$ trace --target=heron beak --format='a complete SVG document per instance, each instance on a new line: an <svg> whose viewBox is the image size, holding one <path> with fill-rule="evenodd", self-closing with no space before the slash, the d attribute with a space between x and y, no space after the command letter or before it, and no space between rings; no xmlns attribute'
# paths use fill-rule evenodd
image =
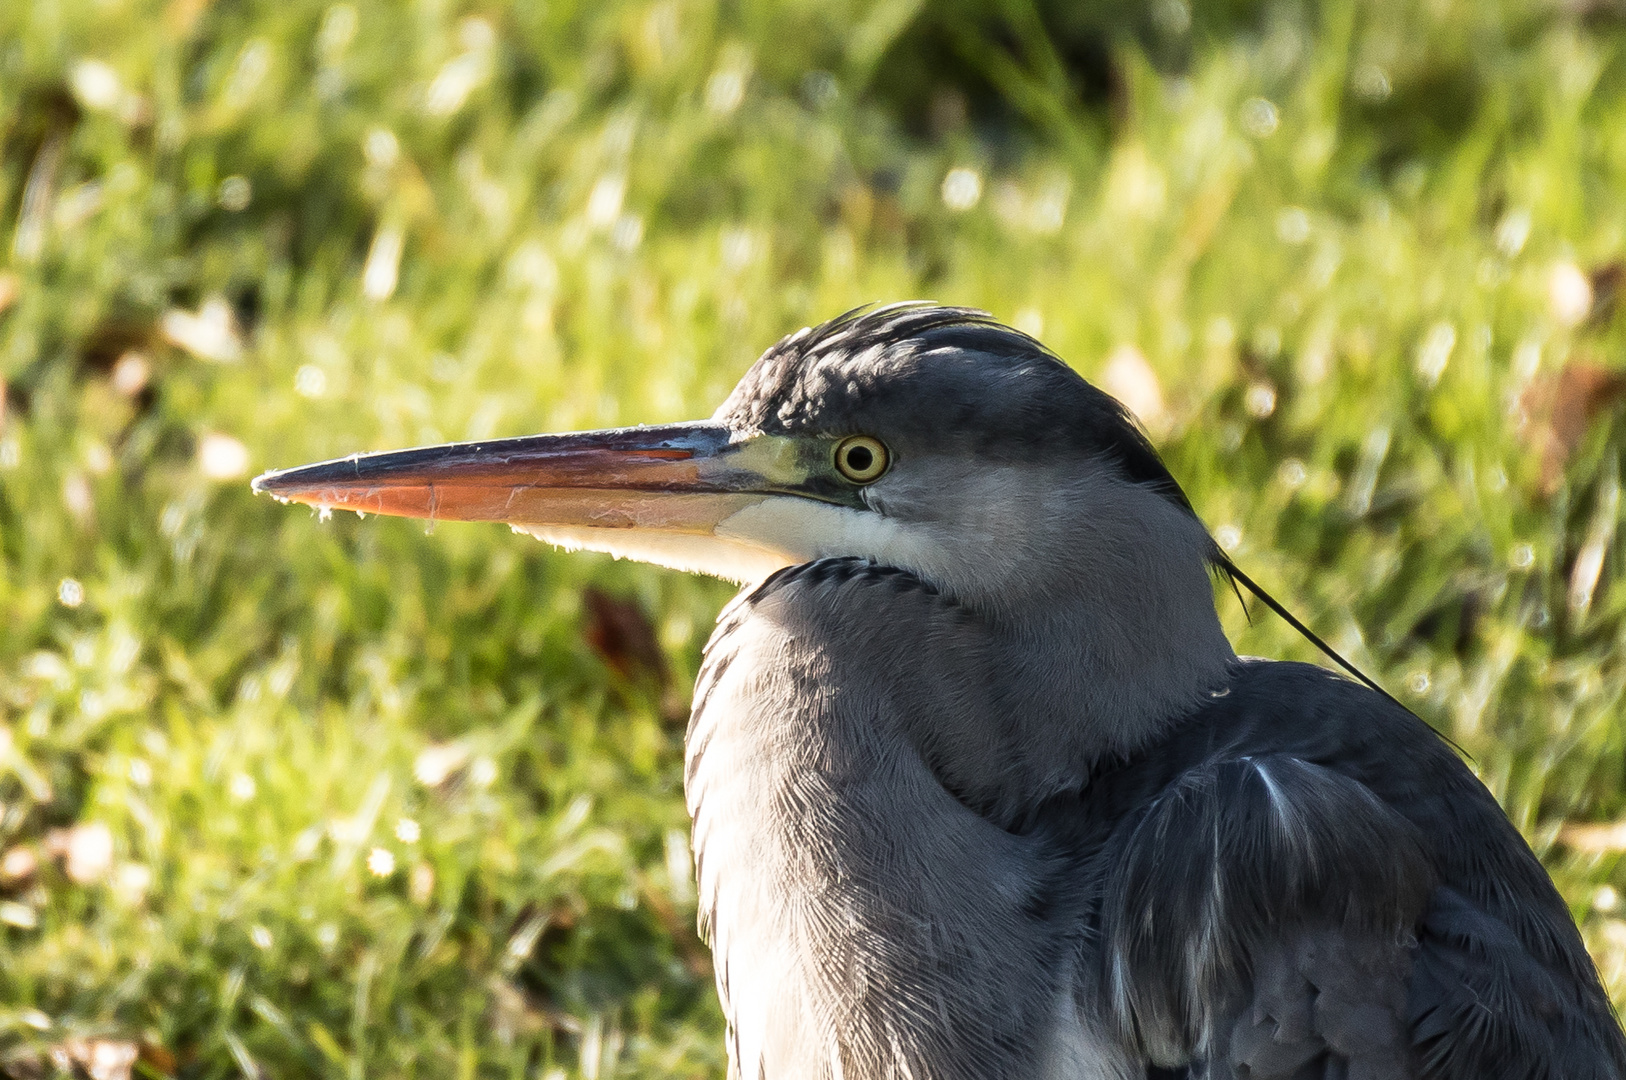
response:
<svg viewBox="0 0 1626 1080"><path fill-rule="evenodd" d="M719 524L775 495L812 495L806 486L819 450L800 439L763 435L742 438L717 422L692 423L534 436L360 455L264 474L253 481L253 489L281 500L319 507L442 521L501 521L563 547L591 549L742 580L796 560L782 553L741 549L738 538L718 539Z"/></svg>
<svg viewBox="0 0 1626 1080"><path fill-rule="evenodd" d="M261 475L252 482L253 489L280 499L319 507L443 521L499 521L521 526L579 526L597 528L648 528L709 534L718 522L764 495L785 492L803 476L792 440L770 440L781 445L762 445L764 436L735 444L723 425L702 422L513 438L359 455Z"/></svg>

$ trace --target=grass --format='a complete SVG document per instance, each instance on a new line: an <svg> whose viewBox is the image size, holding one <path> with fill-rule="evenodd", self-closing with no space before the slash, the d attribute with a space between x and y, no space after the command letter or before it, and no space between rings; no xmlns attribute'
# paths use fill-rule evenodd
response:
<svg viewBox="0 0 1626 1080"><path fill-rule="evenodd" d="M1573 826L1626 816L1620 513L1622 322L1613 299L1626 274L1626 33L1611 5L1481 2L1101 6L1023 3L384 2L63 0L0 7L0 688L0 1069L30 1077L99 1053L143 1076L721 1076L721 1021L694 925L680 775L682 705L725 586L587 555L564 556L497 528L310 516L250 495L248 474L361 449L707 415L763 346L864 301L924 296L983 307L1028 330L1139 409L1202 514L1241 565L1466 751L1570 898L1617 1002L1626 1000L1619 838ZM1287 627L1219 598L1240 652L1313 659Z"/></svg>

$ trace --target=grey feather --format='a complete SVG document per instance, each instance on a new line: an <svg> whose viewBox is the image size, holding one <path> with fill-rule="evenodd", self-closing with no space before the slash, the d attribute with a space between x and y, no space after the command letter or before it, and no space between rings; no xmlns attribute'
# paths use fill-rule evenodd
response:
<svg viewBox="0 0 1626 1080"><path fill-rule="evenodd" d="M704 923L711 932L741 1075L808 1077L854 1077L1028 1077L1044 1058L1056 1001L1067 989L1078 902L1055 902L1072 891L1062 860L1043 843L1002 830L951 796L926 763L917 734L987 695L987 674L971 650L976 638L939 596L862 564L836 563L799 568L776 577L731 613L713 638L690 735L689 784ZM923 654L886 626L917 621L935 623L931 650ZM853 678L858 657L903 677L866 685Z"/></svg>
<svg viewBox="0 0 1626 1080"><path fill-rule="evenodd" d="M1207 575L1216 551L1184 496L1123 410L1027 338L972 312L915 305L855 314L781 341L747 375L717 416L738 431L876 436L896 455L892 472L860 493L863 506L911 538L898 560L879 566L865 550L788 569L743 594L722 616L697 687L686 769L704 931L713 942L735 1076L775 1078L1247 1078L1251 1080L1626 1077L1626 1043L1567 909L1529 849L1464 764L1422 723L1383 695L1305 665L1236 660L1219 629Z"/></svg>

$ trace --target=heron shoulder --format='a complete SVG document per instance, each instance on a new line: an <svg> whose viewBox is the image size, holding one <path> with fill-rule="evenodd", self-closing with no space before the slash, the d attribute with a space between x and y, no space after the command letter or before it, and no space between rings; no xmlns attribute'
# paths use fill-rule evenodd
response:
<svg viewBox="0 0 1626 1080"><path fill-rule="evenodd" d="M1252 1052L1245 1016L1277 1016L1294 1003L1270 995L1309 993L1339 982L1377 994L1345 1017L1388 1015L1365 1054L1391 1055L1393 1030L1409 1031L1409 1043L1441 1077L1515 1074L1559 1053L1577 1065L1568 1075L1614 1075L1596 1070L1626 1054L1593 966L1563 902L1529 847L1465 763L1422 721L1385 697L1320 668L1267 661L1238 661L1228 686L1143 753L1102 770L1073 809L1054 808L1035 827L1088 846L1101 869L1100 977L1126 1024L1163 1060ZM1303 1033L1305 1053L1321 1054L1340 1037L1332 1027ZM1325 996L1314 1014L1337 1026L1332 997ZM1280 1060L1285 1045L1267 1040Z"/></svg>
<svg viewBox="0 0 1626 1080"><path fill-rule="evenodd" d="M1360 784L1332 770L1284 754L1211 760L1191 768L1115 829L1107 845L1100 876L1102 957L1099 977L1126 1036L1137 1035L1153 1060L1168 1063L1216 1056L1229 1034L1239 1002L1261 988L1250 976L1268 966L1274 953L1301 954L1300 936L1334 935L1371 957L1364 967L1404 974L1406 945L1438 882L1417 829ZM1360 1007L1387 1003L1396 1029L1405 994L1390 991L1385 1002L1360 1002ZM1334 969L1327 974L1352 979L1354 974ZM1370 1075L1404 1075L1369 1069Z"/></svg>

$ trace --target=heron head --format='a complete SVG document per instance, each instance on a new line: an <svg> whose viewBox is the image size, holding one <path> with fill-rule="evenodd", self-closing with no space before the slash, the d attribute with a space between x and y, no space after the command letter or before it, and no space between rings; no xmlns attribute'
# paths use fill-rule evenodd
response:
<svg viewBox="0 0 1626 1080"><path fill-rule="evenodd" d="M1157 576L1166 560L1138 557L1155 550L1204 576L1213 545L1177 485L1123 407L1080 377L1031 338L968 309L909 304L860 311L787 337L762 354L712 419L671 425L516 438L358 456L262 475L254 489L306 504L433 519L503 521L561 547L595 550L743 582L756 581L779 568L825 557L856 556L911 570L951 595L1002 603L1103 575Z"/></svg>

